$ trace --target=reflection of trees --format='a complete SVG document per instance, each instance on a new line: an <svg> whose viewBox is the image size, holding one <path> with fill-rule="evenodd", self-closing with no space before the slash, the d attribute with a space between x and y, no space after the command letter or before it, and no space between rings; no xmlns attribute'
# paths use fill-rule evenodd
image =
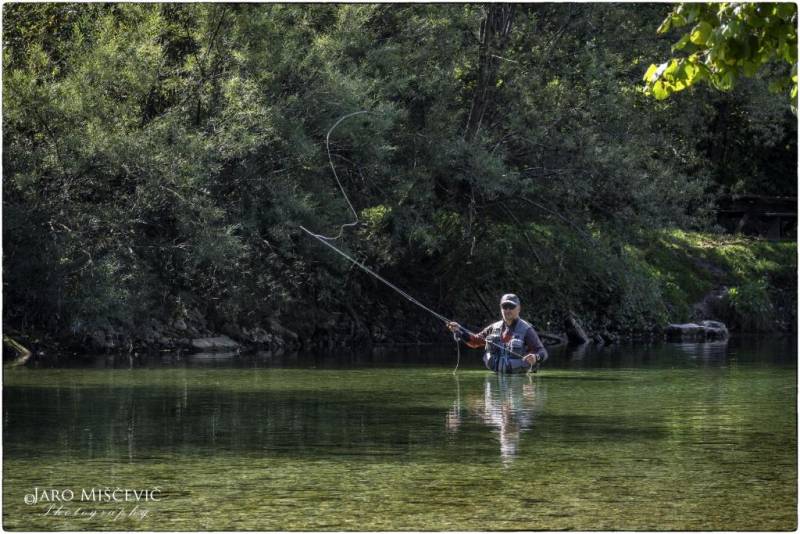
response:
<svg viewBox="0 0 800 534"><path fill-rule="evenodd" d="M501 460L507 464L514 460L518 450L521 434L532 427L537 413L542 409L546 400L545 386L530 376L498 374L486 377L482 395L467 396L464 402L468 414L498 433ZM449 431L456 431L460 428L464 415L461 407L460 384L458 384L457 398L446 417L446 425Z"/></svg>

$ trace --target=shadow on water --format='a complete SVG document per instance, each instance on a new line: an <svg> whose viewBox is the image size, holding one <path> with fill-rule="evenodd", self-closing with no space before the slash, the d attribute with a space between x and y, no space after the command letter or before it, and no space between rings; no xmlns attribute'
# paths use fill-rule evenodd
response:
<svg viewBox="0 0 800 534"><path fill-rule="evenodd" d="M187 367L191 368L316 369L364 369L422 367L455 367L457 357L453 343L437 345L380 346L358 350L341 350L334 352L294 353L273 353L266 351L247 353L229 352L188 354L180 352L130 355L51 355L30 360L28 368L92 368L96 369L163 368ZM669 343L658 341L646 341L598 345L591 343L580 345L562 345L550 348L551 357L543 369L576 369L666 367L707 367L722 366L732 363L755 363L759 365L775 365L796 366L797 340L793 337L777 337L773 338L738 336L729 340L698 343ZM464 369L483 369L480 350L463 350L459 368Z"/></svg>

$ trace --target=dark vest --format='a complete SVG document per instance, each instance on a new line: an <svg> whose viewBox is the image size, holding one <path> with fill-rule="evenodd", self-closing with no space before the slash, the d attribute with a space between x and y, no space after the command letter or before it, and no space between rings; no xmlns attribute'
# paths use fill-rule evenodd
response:
<svg viewBox="0 0 800 534"><path fill-rule="evenodd" d="M518 318L512 332L512 335L508 343L503 343L501 335L504 323L502 320L492 324L490 334L487 336L486 351L493 356L501 356L505 355L511 358L521 358L526 354L525 339L528 330L533 328L531 324L526 321Z"/></svg>

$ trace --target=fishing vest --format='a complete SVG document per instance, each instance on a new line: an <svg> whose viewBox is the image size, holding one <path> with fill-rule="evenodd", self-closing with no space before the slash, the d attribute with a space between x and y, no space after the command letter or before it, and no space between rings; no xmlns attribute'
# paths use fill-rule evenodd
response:
<svg viewBox="0 0 800 534"><path fill-rule="evenodd" d="M518 318L513 330L512 335L507 344L502 341L502 333L504 321L501 320L491 325L491 330L486 339L487 341L485 346L487 354L496 357L506 356L510 358L521 358L526 354L525 339L528 330L533 328L531 324L523 320Z"/></svg>

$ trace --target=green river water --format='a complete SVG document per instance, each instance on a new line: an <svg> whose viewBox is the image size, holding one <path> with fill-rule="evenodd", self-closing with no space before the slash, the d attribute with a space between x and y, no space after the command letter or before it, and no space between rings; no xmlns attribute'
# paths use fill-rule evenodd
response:
<svg viewBox="0 0 800 534"><path fill-rule="evenodd" d="M480 368L480 351L465 352L454 376L455 347L277 359L236 356L168 356L131 365L125 359L89 358L3 370L3 527L12 530L651 530L794 530L797 526L797 340L768 342L733 340L727 344L626 345L582 351L554 350L547 366L536 375L500 377Z"/></svg>

